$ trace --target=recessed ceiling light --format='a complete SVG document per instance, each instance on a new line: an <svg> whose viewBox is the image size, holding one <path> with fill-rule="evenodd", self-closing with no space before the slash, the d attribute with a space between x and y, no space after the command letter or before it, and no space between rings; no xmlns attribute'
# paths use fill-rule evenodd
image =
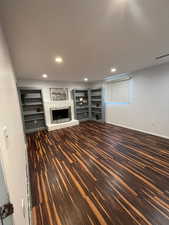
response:
<svg viewBox="0 0 169 225"><path fill-rule="evenodd" d="M118 70L115 68L111 68L111 72L114 73Z"/></svg>
<svg viewBox="0 0 169 225"><path fill-rule="evenodd" d="M59 64L64 62L63 61L62 57L59 56L55 58L55 62Z"/></svg>
<svg viewBox="0 0 169 225"><path fill-rule="evenodd" d="M88 78L84 78L84 81L87 82L88 82Z"/></svg>
<svg viewBox="0 0 169 225"><path fill-rule="evenodd" d="M47 74L43 74L42 76L43 78L47 78L49 76Z"/></svg>

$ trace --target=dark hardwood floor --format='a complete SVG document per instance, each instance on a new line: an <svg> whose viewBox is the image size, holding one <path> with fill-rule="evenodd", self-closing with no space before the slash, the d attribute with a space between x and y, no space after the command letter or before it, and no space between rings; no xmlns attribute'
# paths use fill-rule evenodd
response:
<svg viewBox="0 0 169 225"><path fill-rule="evenodd" d="M31 183L33 216L34 225L169 225L169 140L106 124L102 124L94 122L85 122L77 126L52 132L42 131L28 136L28 149Z"/></svg>

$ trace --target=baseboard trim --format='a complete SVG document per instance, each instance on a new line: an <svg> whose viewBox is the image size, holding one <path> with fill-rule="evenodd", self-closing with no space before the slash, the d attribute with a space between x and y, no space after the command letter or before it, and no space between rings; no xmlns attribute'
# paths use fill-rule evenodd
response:
<svg viewBox="0 0 169 225"><path fill-rule="evenodd" d="M163 135L159 135L159 134L146 131L134 128L120 124L110 122L106 122L106 123L117 126L125 128L136 131L146 134L152 135L155 136L162 138L167 139L169 140L169 137Z"/></svg>

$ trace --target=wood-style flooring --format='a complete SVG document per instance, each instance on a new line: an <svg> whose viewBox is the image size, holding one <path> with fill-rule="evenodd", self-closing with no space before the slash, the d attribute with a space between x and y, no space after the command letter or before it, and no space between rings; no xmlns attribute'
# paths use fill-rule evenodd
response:
<svg viewBox="0 0 169 225"><path fill-rule="evenodd" d="M127 129L107 124L103 124L89 121L82 123L78 126L68 128L50 132L42 131L27 136L32 198L32 208L34 225L169 225L169 140L141 133Z"/></svg>

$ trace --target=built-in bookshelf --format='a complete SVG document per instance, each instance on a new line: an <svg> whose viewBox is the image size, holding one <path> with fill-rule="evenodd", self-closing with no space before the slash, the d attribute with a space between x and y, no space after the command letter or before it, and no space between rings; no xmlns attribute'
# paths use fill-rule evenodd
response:
<svg viewBox="0 0 169 225"><path fill-rule="evenodd" d="M73 92L74 101L75 117L77 120L82 121L88 120L90 115L89 106L89 90L87 89L74 89Z"/></svg>
<svg viewBox="0 0 169 225"><path fill-rule="evenodd" d="M82 89L76 90L78 89L73 90L74 102L75 114L75 118L80 121L90 120L103 121L104 121L104 105L102 88L99 88L95 89Z"/></svg>
<svg viewBox="0 0 169 225"><path fill-rule="evenodd" d="M43 102L42 93L40 89L24 88L19 88L20 100L22 110L23 124L24 122L25 133L29 133L44 129L46 128L44 111Z"/></svg>
<svg viewBox="0 0 169 225"><path fill-rule="evenodd" d="M102 88L99 88L95 89L90 89L90 101L91 115L91 119L93 120L100 121L104 121L104 103L103 94L103 90Z"/></svg>

